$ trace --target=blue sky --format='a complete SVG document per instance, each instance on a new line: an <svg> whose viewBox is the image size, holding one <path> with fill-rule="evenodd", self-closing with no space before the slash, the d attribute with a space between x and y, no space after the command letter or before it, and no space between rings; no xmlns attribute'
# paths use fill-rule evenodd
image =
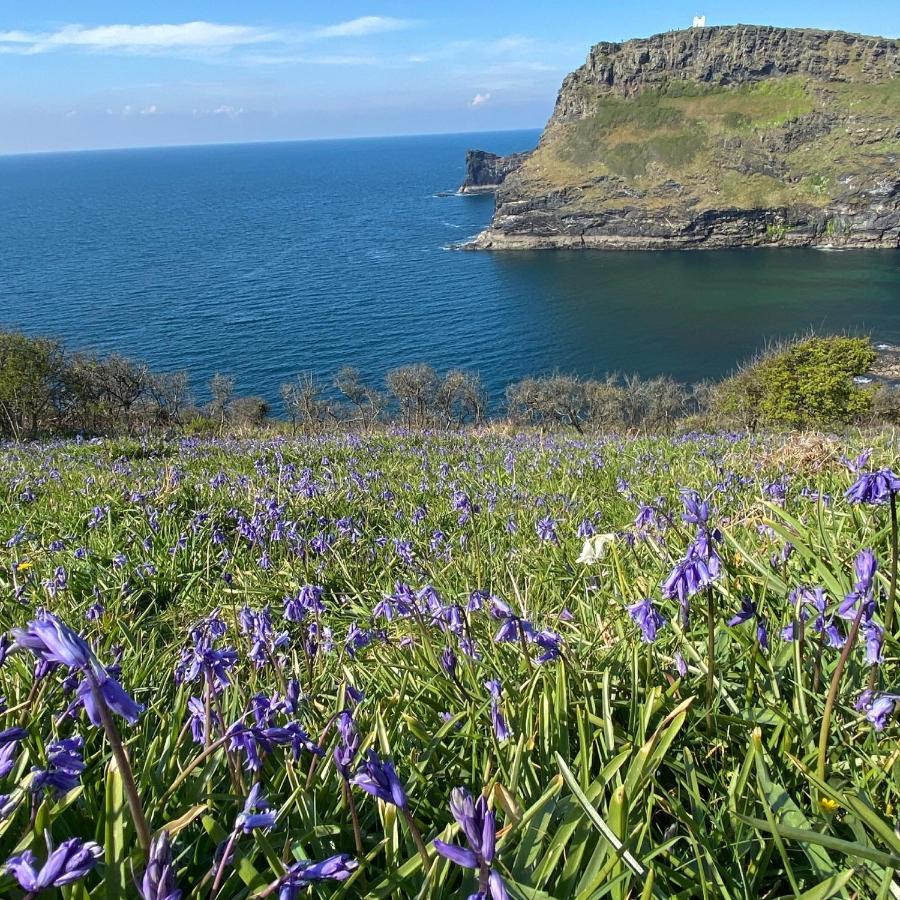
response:
<svg viewBox="0 0 900 900"><path fill-rule="evenodd" d="M0 0L0 153L89 148L489 130L541 127L550 113L562 77L583 62L590 46L598 40L620 40L689 25L694 14L705 14L709 25L740 22L842 29L894 37L900 35L900 4L888 0L748 2L636 2L624 4L592 0L494 0L438 2L403 0L319 3L273 0L197 2L169 0L114 2L107 0Z"/></svg>

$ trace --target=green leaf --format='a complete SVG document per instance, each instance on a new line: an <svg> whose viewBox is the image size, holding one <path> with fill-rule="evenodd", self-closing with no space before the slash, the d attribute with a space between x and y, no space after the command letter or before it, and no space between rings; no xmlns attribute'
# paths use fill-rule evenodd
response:
<svg viewBox="0 0 900 900"><path fill-rule="evenodd" d="M772 826L766 821L736 813L739 819L759 830L771 833L774 827L780 837L802 843L816 844L848 855L861 857L887 867L900 868L900 856L882 851L860 843L847 841L827 834L778 824Z"/></svg>
<svg viewBox="0 0 900 900"><path fill-rule="evenodd" d="M104 822L105 844L104 855L105 873L104 880L107 900L118 900L125 895L127 880L125 832L126 812L122 777L114 758L108 764L106 773Z"/></svg>

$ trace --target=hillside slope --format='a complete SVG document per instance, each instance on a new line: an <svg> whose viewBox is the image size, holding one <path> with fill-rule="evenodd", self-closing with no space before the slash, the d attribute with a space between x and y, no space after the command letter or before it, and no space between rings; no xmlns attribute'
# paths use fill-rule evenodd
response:
<svg viewBox="0 0 900 900"><path fill-rule="evenodd" d="M792 246L900 247L900 41L835 32L737 25L672 32L619 44L597 43L584 66L565 78L553 114L533 155L499 187L494 222L472 243L475 248L507 249L555 247L650 248L747 246L765 244Z"/></svg>

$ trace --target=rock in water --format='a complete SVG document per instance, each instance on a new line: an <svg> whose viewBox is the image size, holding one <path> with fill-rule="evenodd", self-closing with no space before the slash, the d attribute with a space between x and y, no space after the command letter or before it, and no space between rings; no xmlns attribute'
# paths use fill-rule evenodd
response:
<svg viewBox="0 0 900 900"><path fill-rule="evenodd" d="M506 156L502 156L481 150L468 150L466 156L466 176L458 192L465 194L488 193L495 191L508 175L517 170L526 160L530 156L530 152L517 153Z"/></svg>
<svg viewBox="0 0 900 900"><path fill-rule="evenodd" d="M535 150L498 187L493 223L471 245L473 249L587 248L632 249L707 248L763 246L900 247L900 41L838 32L739 25L678 31L626 42L596 44L584 66L565 78L554 111Z"/></svg>

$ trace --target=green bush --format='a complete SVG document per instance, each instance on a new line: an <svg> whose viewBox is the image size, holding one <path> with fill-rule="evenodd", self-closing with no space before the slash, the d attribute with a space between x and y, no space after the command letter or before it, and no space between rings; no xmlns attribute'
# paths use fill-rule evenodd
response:
<svg viewBox="0 0 900 900"><path fill-rule="evenodd" d="M875 361L876 354L867 339L848 337L813 337L778 348L762 356L719 385L715 405L718 412L745 427L774 426L807 429L824 429L847 425L859 420L871 411L873 390L855 385L852 378L866 372Z"/></svg>

